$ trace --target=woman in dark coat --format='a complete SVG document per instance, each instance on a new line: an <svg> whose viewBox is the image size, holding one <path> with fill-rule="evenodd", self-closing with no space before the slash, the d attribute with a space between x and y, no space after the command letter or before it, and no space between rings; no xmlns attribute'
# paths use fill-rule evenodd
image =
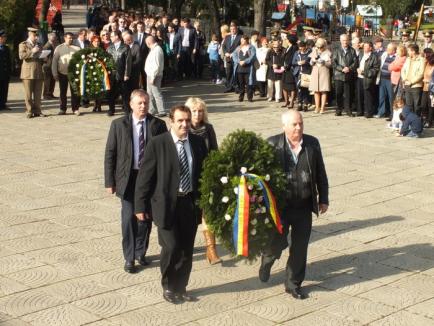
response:
<svg viewBox="0 0 434 326"><path fill-rule="evenodd" d="M297 44L297 37L289 34L288 39L289 43L288 47L284 51L283 57L284 65L284 71L282 77L282 86L284 102L283 107L294 108L294 101L296 93L296 81L293 74L293 58L295 53L298 49Z"/></svg>
<svg viewBox="0 0 434 326"><path fill-rule="evenodd" d="M208 151L217 150L218 146L215 132L213 126L208 123L206 103L202 99L195 97L189 97L186 102L185 105L190 108L192 114L191 117L191 133L202 137L205 141ZM207 227L204 215L202 215L202 222L203 232L207 248L206 255L208 262L213 265L222 261L221 260L216 251L216 244L214 235Z"/></svg>
<svg viewBox="0 0 434 326"><path fill-rule="evenodd" d="M302 74L309 75L311 74L312 67L310 64L310 56L311 50L307 48L306 43L302 41L298 43L299 50L293 55L293 74L296 81L297 89L297 96L298 102L297 109L300 111L308 111L308 107L310 102L309 88L305 85L302 88L301 78Z"/></svg>
<svg viewBox="0 0 434 326"><path fill-rule="evenodd" d="M267 70L267 93L268 101L272 101L274 97L276 102L280 102L282 95L282 88L281 88L283 69L284 71L284 65L282 47L280 41L274 40L272 44L272 50L268 52L265 61L268 67Z"/></svg>

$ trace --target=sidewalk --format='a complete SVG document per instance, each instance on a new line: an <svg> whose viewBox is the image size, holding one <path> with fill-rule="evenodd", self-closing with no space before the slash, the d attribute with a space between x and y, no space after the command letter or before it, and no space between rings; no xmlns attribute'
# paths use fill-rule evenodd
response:
<svg viewBox="0 0 434 326"><path fill-rule="evenodd" d="M84 116L57 116L58 101L44 101L43 111L50 117L25 119L22 83L11 83L10 104L14 111L0 112L0 316L0 325L92 325L96 326L123 325L260 325L398 325L425 326L434 325L434 137L432 129L426 132L427 137L416 140L397 138L386 129L384 120L337 117L331 112L321 115L304 113L305 132L320 138L330 185L330 211L322 217L314 219L305 286L310 298L299 302L284 293L283 281L287 254L273 266L271 279L266 285L257 280L259 262L249 265L231 258L219 247L224 264L211 266L205 260L205 246L201 233L197 233L193 269L188 290L199 297L199 302L170 305L163 300L159 273L159 248L154 227L150 244L151 265L133 275L124 272L120 236L120 204L118 198L106 194L103 183L103 155L108 129L113 118L84 109ZM208 103L210 122L214 125L219 141L236 128L252 130L266 137L280 132L280 105L261 100L239 103L235 94L222 94L223 87L203 81L173 85L164 89L168 107L184 102L188 96L199 96ZM74 8L64 14L66 23L75 30L83 25L80 12Z"/></svg>

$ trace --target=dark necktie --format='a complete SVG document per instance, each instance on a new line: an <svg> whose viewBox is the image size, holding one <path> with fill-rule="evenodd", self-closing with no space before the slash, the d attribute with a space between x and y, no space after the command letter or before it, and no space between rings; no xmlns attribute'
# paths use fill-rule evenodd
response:
<svg viewBox="0 0 434 326"><path fill-rule="evenodd" d="M185 148L185 141L187 140L179 140L178 142L181 146L178 153L180 166L180 188L181 188L183 192L189 192L191 189L191 184L190 173L189 169L188 160Z"/></svg>
<svg viewBox="0 0 434 326"><path fill-rule="evenodd" d="M138 166L140 167L142 163L144 155L145 144L144 127L144 121L139 121L140 125L139 138L139 157Z"/></svg>

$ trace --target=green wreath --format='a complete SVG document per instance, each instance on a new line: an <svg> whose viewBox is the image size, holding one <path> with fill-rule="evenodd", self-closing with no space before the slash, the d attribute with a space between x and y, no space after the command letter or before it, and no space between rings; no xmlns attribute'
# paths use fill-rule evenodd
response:
<svg viewBox="0 0 434 326"><path fill-rule="evenodd" d="M218 151L212 151L204 162L203 167L200 190L202 195L200 201L200 206L204 210L205 220L209 228L220 240L223 246L234 256L240 255L238 248L239 244L235 238L234 233L237 223L237 206L239 209L241 176L248 176L254 174L258 178L246 177L246 189L250 198L248 212L248 253L243 255L249 260L254 260L260 255L263 248L268 245L271 237L276 234L278 227L273 218L263 191L258 181L265 182L274 195L278 213L282 212L286 184L286 178L273 147L254 133L243 130L237 130L226 137Z"/></svg>
<svg viewBox="0 0 434 326"><path fill-rule="evenodd" d="M73 94L90 99L103 99L110 88L110 77L112 73L116 68L112 56L100 48L85 48L73 54L73 55L68 66L68 78L72 87Z"/></svg>

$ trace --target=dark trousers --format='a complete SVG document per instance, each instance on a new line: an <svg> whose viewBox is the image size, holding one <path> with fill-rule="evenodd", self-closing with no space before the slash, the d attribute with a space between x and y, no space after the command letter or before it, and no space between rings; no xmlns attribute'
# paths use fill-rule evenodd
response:
<svg viewBox="0 0 434 326"><path fill-rule="evenodd" d="M431 105L431 101L429 93L429 91L423 91L421 101L421 113L424 118L428 123L428 124L432 125L433 120L434 116L434 109Z"/></svg>
<svg viewBox="0 0 434 326"><path fill-rule="evenodd" d="M408 87L404 90L405 94L405 98L406 106L408 106L413 113L414 111L417 115L421 116L421 99L422 89L421 87L417 87L413 88Z"/></svg>
<svg viewBox="0 0 434 326"><path fill-rule="evenodd" d="M221 79L220 74L220 64L218 60L210 60L211 75L213 80Z"/></svg>
<svg viewBox="0 0 434 326"><path fill-rule="evenodd" d="M236 83L235 79L235 75L233 72L234 66L232 60L228 62L226 62L226 66L225 70L226 74L226 89L231 90L233 90L235 87Z"/></svg>
<svg viewBox="0 0 434 326"><path fill-rule="evenodd" d="M364 115L365 111L364 100L364 91L363 78L357 78L356 88L357 106L357 114L360 116Z"/></svg>
<svg viewBox="0 0 434 326"><path fill-rule="evenodd" d="M46 96L53 96L53 94L55 86L55 80L51 72L51 67L48 68L50 69L45 69L44 72L44 86L43 95Z"/></svg>
<svg viewBox="0 0 434 326"><path fill-rule="evenodd" d="M312 214L310 206L309 208L286 208L283 212L283 235L277 233L271 241L270 245L265 247L263 254L264 263L271 263L280 258L282 251L289 246L289 257L287 262L285 284L285 289L293 289L300 286L304 279L306 270L308 245L312 227Z"/></svg>
<svg viewBox="0 0 434 326"><path fill-rule="evenodd" d="M67 93L68 85L70 86L71 100L71 104L72 110L73 112L79 109L80 104L80 100L78 96L74 93L70 84L69 83L67 75L66 75L59 73L58 76L59 80L60 100L60 110L65 111L67 110Z"/></svg>
<svg viewBox="0 0 434 326"><path fill-rule="evenodd" d="M262 82L263 81L257 81L257 85L259 90L260 96L261 97L266 97L267 89L267 83L266 81Z"/></svg>
<svg viewBox="0 0 434 326"><path fill-rule="evenodd" d="M246 92L247 92L247 97L249 100L253 99L253 87L249 85L249 74L248 72L246 73L238 73L238 78L240 90L239 97L241 99L243 99Z"/></svg>
<svg viewBox="0 0 434 326"><path fill-rule="evenodd" d="M177 197L175 213L175 224L169 229L158 228L158 239L161 247L160 262L160 268L162 276L162 285L163 289L181 293L186 291L192 267L194 243L197 229L197 221L194 212L194 205L192 196Z"/></svg>
<svg viewBox="0 0 434 326"><path fill-rule="evenodd" d="M392 115L393 107L393 88L390 79L386 79L382 78L380 79L379 90L379 96L378 115L382 117L386 115Z"/></svg>
<svg viewBox="0 0 434 326"><path fill-rule="evenodd" d="M199 50L198 48L194 56L193 69L194 76L197 78L202 78L203 68L204 62L204 58L202 54L201 55Z"/></svg>
<svg viewBox="0 0 434 326"><path fill-rule="evenodd" d="M167 77L167 80L172 81L176 80L176 79L178 76L178 62L177 55L172 53L172 54L169 55L167 60L168 64L167 69L165 65L165 73Z"/></svg>
<svg viewBox="0 0 434 326"><path fill-rule="evenodd" d="M298 103L308 105L310 102L309 88L298 86L297 93Z"/></svg>
<svg viewBox="0 0 434 326"><path fill-rule="evenodd" d="M182 47L180 54L180 56L178 66L179 78L182 79L184 74L187 78L191 77L192 71L192 62L191 57L192 51L191 49L186 47Z"/></svg>
<svg viewBox="0 0 434 326"><path fill-rule="evenodd" d="M348 81L344 82L344 81L335 80L335 84L336 98L337 107L336 112L341 113L344 109L346 113L351 113L350 89L350 88L353 83L352 81Z"/></svg>
<svg viewBox="0 0 434 326"><path fill-rule="evenodd" d="M368 117L372 117L376 112L377 107L374 102L375 102L375 97L376 87L375 82L368 87L365 86L364 89L363 93L364 99L364 108L365 116Z"/></svg>
<svg viewBox="0 0 434 326"><path fill-rule="evenodd" d="M125 113L129 113L129 107L128 88L128 83L120 80L115 79L111 81L111 88L109 92L108 93L109 111L114 112L115 110L115 103L120 94L122 98L122 103L123 109Z"/></svg>
<svg viewBox="0 0 434 326"><path fill-rule="evenodd" d="M140 79L140 75L136 73L134 74L132 74L129 80L124 83L126 84L125 87L127 88L125 92L125 98L128 100L122 105L126 105L129 112L131 109L131 108L129 104L130 97L132 92L135 90L141 88L139 87Z"/></svg>
<svg viewBox="0 0 434 326"><path fill-rule="evenodd" d="M9 79L5 79L7 80L0 80L0 109L4 109L6 106L8 94L9 83Z"/></svg>

